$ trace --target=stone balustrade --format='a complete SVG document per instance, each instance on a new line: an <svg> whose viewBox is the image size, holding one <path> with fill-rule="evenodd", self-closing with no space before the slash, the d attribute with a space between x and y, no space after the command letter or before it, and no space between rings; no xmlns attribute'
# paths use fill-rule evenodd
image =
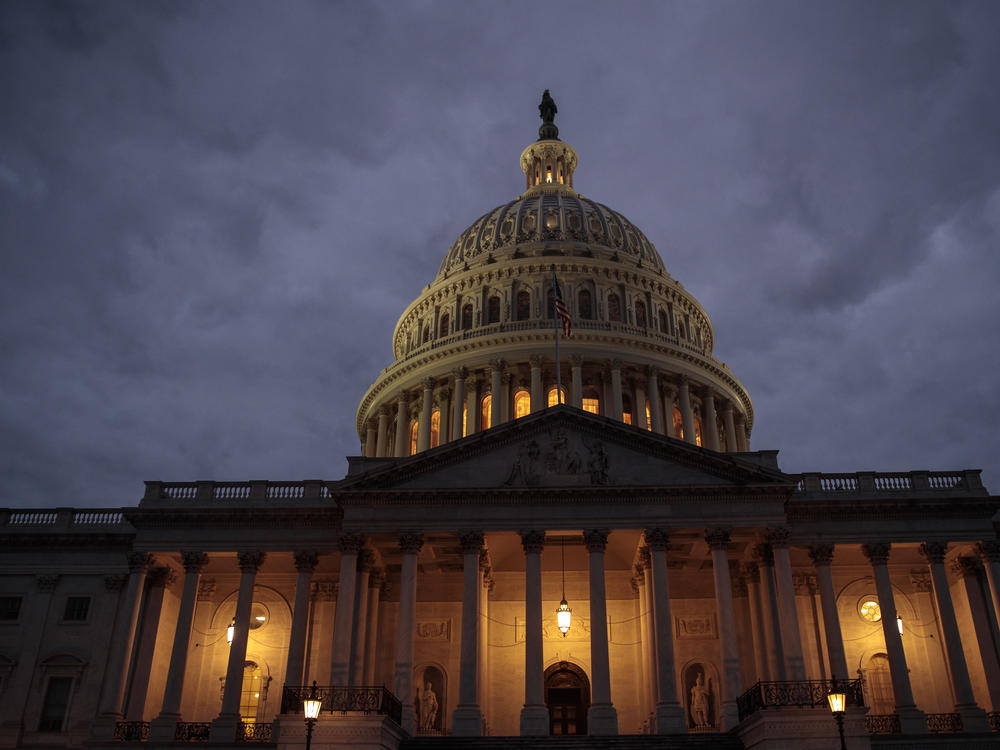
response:
<svg viewBox="0 0 1000 750"><path fill-rule="evenodd" d="M121 509L86 509L58 508L54 510L14 509L0 509L0 527L12 530L37 531L48 533L59 532L127 532L132 530L131 525L124 519Z"/></svg>
<svg viewBox="0 0 1000 750"><path fill-rule="evenodd" d="M896 497L921 497L938 492L968 495L987 496L988 492L983 486L978 469L948 472L915 471L903 472L812 473L804 473L792 476L798 479L796 498L820 498L824 499L877 496L882 495Z"/></svg>
<svg viewBox="0 0 1000 750"><path fill-rule="evenodd" d="M176 505L176 501L188 501L193 504L209 503L213 504L222 501L237 501L249 503L288 500L319 500L331 498L324 480L282 481L251 480L240 482L205 481L191 482L173 482L147 481L142 503L146 505L153 504L167 504Z"/></svg>

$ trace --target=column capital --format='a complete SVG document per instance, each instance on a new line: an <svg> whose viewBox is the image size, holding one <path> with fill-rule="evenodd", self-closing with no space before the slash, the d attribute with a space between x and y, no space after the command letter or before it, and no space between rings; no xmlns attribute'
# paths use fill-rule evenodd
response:
<svg viewBox="0 0 1000 750"><path fill-rule="evenodd" d="M332 580L325 579L323 580L315 580L311 582L310 595L313 600L326 601L334 601L337 599L339 587L338 583Z"/></svg>
<svg viewBox="0 0 1000 750"><path fill-rule="evenodd" d="M447 386L442 386L438 391L438 395L439 399L449 400L452 394L452 390L451 387Z"/></svg>
<svg viewBox="0 0 1000 750"><path fill-rule="evenodd" d="M774 563L773 550L769 544L765 543L757 543L753 549L753 557L756 563L761 566L773 567Z"/></svg>
<svg viewBox="0 0 1000 750"><path fill-rule="evenodd" d="M389 418L390 414L388 406L383 404L378 410L378 414L379 418L384 417Z"/></svg>
<svg viewBox="0 0 1000 750"><path fill-rule="evenodd" d="M252 573L256 574L266 558L266 554L262 551L252 550L246 550L238 552L238 561L239 567L242 573Z"/></svg>
<svg viewBox="0 0 1000 750"><path fill-rule="evenodd" d="M989 563L1000 563L1000 541L994 540L980 541L976 546L976 552L980 555Z"/></svg>
<svg viewBox="0 0 1000 750"><path fill-rule="evenodd" d="M541 368L543 363L544 359L541 355L537 354L533 354L529 356L529 361L532 368Z"/></svg>
<svg viewBox="0 0 1000 750"><path fill-rule="evenodd" d="M433 391L436 383L436 379L432 377L427 377L422 380L422 384L425 391Z"/></svg>
<svg viewBox="0 0 1000 750"><path fill-rule="evenodd" d="M711 550L720 550L727 551L731 538L731 532L729 528L725 527L715 527L706 530L704 538Z"/></svg>
<svg viewBox="0 0 1000 750"><path fill-rule="evenodd" d="M502 376L502 384L509 387L514 379L513 373L509 372L504 372Z"/></svg>
<svg viewBox="0 0 1000 750"><path fill-rule="evenodd" d="M59 581L59 576L54 574L43 574L35 576L35 580L38 591L44 593L50 593L54 591Z"/></svg>
<svg viewBox="0 0 1000 750"><path fill-rule="evenodd" d="M363 543L363 538L362 534L346 532L341 534L338 540L338 548L342 554L358 554Z"/></svg>
<svg viewBox="0 0 1000 750"><path fill-rule="evenodd" d="M296 570L300 572L312 572L318 564L318 556L316 552L312 550L301 550L294 553L294 565Z"/></svg>
<svg viewBox="0 0 1000 750"><path fill-rule="evenodd" d="M172 568L165 566L159 566L150 569L147 574L147 579L151 587L167 588L175 582L176 578L176 573Z"/></svg>
<svg viewBox="0 0 1000 750"><path fill-rule="evenodd" d="M714 407L715 398L717 394L711 386L706 385L703 389L702 394L702 399L707 402L707 401L711 401Z"/></svg>
<svg viewBox="0 0 1000 750"><path fill-rule="evenodd" d="M386 579L386 576L382 568L374 567L371 572L368 581L368 589L377 589L381 590Z"/></svg>
<svg viewBox="0 0 1000 750"><path fill-rule="evenodd" d="M971 556L959 556L954 559L953 569L958 576L962 578L971 577L976 577L982 568L982 563L977 557Z"/></svg>
<svg viewBox="0 0 1000 750"><path fill-rule="evenodd" d="M795 572L793 575L793 582L796 593L814 594L817 590L817 580L814 574L802 572Z"/></svg>
<svg viewBox="0 0 1000 750"><path fill-rule="evenodd" d="M182 554L183 567L187 574L195 574L200 573L203 568L208 564L209 559L207 554L203 552L195 552L189 551Z"/></svg>
<svg viewBox="0 0 1000 750"><path fill-rule="evenodd" d="M398 539L398 546L401 553L406 554L415 554L420 552L424 543L423 535L419 533L401 533Z"/></svg>
<svg viewBox="0 0 1000 750"><path fill-rule="evenodd" d="M817 543L809 546L809 554L815 566L819 566L823 565L828 566L832 563L834 552L834 545L826 543Z"/></svg>
<svg viewBox="0 0 1000 750"><path fill-rule="evenodd" d="M932 588L930 574L925 568L924 570L911 570L909 576L911 584L915 591L925 593L931 592Z"/></svg>
<svg viewBox="0 0 1000 750"><path fill-rule="evenodd" d="M149 552L129 552L127 560L129 572L145 572L154 565L154 558Z"/></svg>
<svg viewBox="0 0 1000 750"><path fill-rule="evenodd" d="M616 370L620 371L622 363L622 360L615 358L617 359L612 359L609 363L609 368L612 372Z"/></svg>
<svg viewBox="0 0 1000 750"><path fill-rule="evenodd" d="M502 374L506 366L506 361L498 358L499 359L493 359L489 361L488 365L491 372L499 372Z"/></svg>
<svg viewBox="0 0 1000 750"><path fill-rule="evenodd" d="M128 579L128 575L108 575L104 577L105 588L107 592L113 592L120 591L127 583Z"/></svg>
<svg viewBox="0 0 1000 750"><path fill-rule="evenodd" d="M633 581L638 581L641 585L645 580L645 569L642 564L637 564L633 566Z"/></svg>
<svg viewBox="0 0 1000 750"><path fill-rule="evenodd" d="M485 577L492 574L492 566L488 550L483 546L479 551L479 569Z"/></svg>
<svg viewBox="0 0 1000 750"><path fill-rule="evenodd" d="M376 556L373 550L366 548L360 548L357 559L357 571L363 573L370 573L376 566Z"/></svg>
<svg viewBox="0 0 1000 750"><path fill-rule="evenodd" d="M744 579L750 583L756 584L760 582L760 572L758 563L753 561L749 561L742 564L742 572Z"/></svg>
<svg viewBox="0 0 1000 750"><path fill-rule="evenodd" d="M639 564L646 569L650 568L651 564L651 558L649 546L643 545L638 549Z"/></svg>
<svg viewBox="0 0 1000 750"><path fill-rule="evenodd" d="M480 531L462 531L459 536L460 545L463 555L474 554L478 555L483 547L484 539L484 534Z"/></svg>
<svg viewBox="0 0 1000 750"><path fill-rule="evenodd" d="M727 400L723 404L721 408L721 412L724 416L728 413L733 413L734 409L732 402Z"/></svg>
<svg viewBox="0 0 1000 750"><path fill-rule="evenodd" d="M653 365L648 365L645 369L646 374L648 378L653 379L658 377L659 373L659 368Z"/></svg>
<svg viewBox="0 0 1000 750"><path fill-rule="evenodd" d="M401 390L396 394L396 399L399 405L404 406L408 404L409 400L409 395L406 390Z"/></svg>
<svg viewBox="0 0 1000 750"><path fill-rule="evenodd" d="M692 381L690 379L686 374L681 373L676 375L676 380L679 388L689 388Z"/></svg>
<svg viewBox="0 0 1000 750"><path fill-rule="evenodd" d="M791 532L789 528L784 526L770 527L766 533L766 541L774 548L789 548Z"/></svg>
<svg viewBox="0 0 1000 750"><path fill-rule="evenodd" d="M919 552L929 564L943 564L945 555L947 554L948 544L943 542L935 541L922 543L919 548Z"/></svg>
<svg viewBox="0 0 1000 750"><path fill-rule="evenodd" d="M451 370L453 377L457 380L463 380L467 377L468 373L467 368L463 367L458 367Z"/></svg>
<svg viewBox="0 0 1000 750"><path fill-rule="evenodd" d="M582 367L584 359L582 355L578 354L571 354L570 357L570 362L572 367Z"/></svg>
<svg viewBox="0 0 1000 750"><path fill-rule="evenodd" d="M665 552L669 550L669 530L661 528L649 528L644 530L644 536L648 550Z"/></svg>
<svg viewBox="0 0 1000 750"><path fill-rule="evenodd" d="M526 554L533 553L537 554L541 553L544 546L545 536L545 531L530 530L519 532L521 538L523 550Z"/></svg>
<svg viewBox="0 0 1000 750"><path fill-rule="evenodd" d="M892 544L883 542L869 543L862 545L862 552L868 558L872 565L887 565Z"/></svg>
<svg viewBox="0 0 1000 750"><path fill-rule="evenodd" d="M602 553L605 551L609 534L609 530L605 529L590 529L584 531L584 541L589 553L598 552Z"/></svg>

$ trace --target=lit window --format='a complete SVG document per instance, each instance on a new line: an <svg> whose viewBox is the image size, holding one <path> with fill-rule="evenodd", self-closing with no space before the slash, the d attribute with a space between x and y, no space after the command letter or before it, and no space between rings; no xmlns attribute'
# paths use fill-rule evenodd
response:
<svg viewBox="0 0 1000 750"><path fill-rule="evenodd" d="M672 411L673 429L673 436L678 439L684 439L683 426L683 420L681 412L678 408L674 407Z"/></svg>
<svg viewBox="0 0 1000 750"><path fill-rule="evenodd" d="M530 395L527 390L521 389L515 394L514 401L514 414L516 419L526 416L530 413L531 408L530 401Z"/></svg>
<svg viewBox="0 0 1000 750"><path fill-rule="evenodd" d="M66 602L63 617L63 621L70 621L79 622L86 621L89 612L90 596L68 596Z"/></svg>
<svg viewBox="0 0 1000 750"><path fill-rule="evenodd" d="M481 424L484 430L493 425L492 424L492 399L490 394L486 394L481 401Z"/></svg>
<svg viewBox="0 0 1000 750"><path fill-rule="evenodd" d="M583 410L595 414L599 414L600 412L599 398L590 398L586 397L582 399L582 404Z"/></svg>
<svg viewBox="0 0 1000 750"><path fill-rule="evenodd" d="M431 425L430 448L438 447L440 443L440 428L441 414L440 410L433 410L431 418Z"/></svg>
<svg viewBox="0 0 1000 750"><path fill-rule="evenodd" d="M695 444L700 447L702 444L702 427L701 422L699 418L695 418Z"/></svg>
<svg viewBox="0 0 1000 750"><path fill-rule="evenodd" d="M632 416L631 412L623 412L623 421L625 424L632 425Z"/></svg>
<svg viewBox="0 0 1000 750"><path fill-rule="evenodd" d="M860 616L865 620L871 622L877 622L881 620L881 611L878 601L872 597L865 597L859 604L858 609Z"/></svg>
<svg viewBox="0 0 1000 750"><path fill-rule="evenodd" d="M646 400L645 405L646 425L646 429L651 431L653 429L652 426L650 404L648 400Z"/></svg>
<svg viewBox="0 0 1000 750"><path fill-rule="evenodd" d="M449 333L449 326L450 320L449 315L446 313L441 316L439 324L439 337L446 337Z"/></svg>
<svg viewBox="0 0 1000 750"><path fill-rule="evenodd" d="M464 330L468 330L472 328L473 314L473 307L470 303L463 306L461 313L461 328Z"/></svg>
<svg viewBox="0 0 1000 750"><path fill-rule="evenodd" d="M256 722L262 707L261 691L266 689L262 677L262 671L256 663L251 661L245 661L241 691L240 714L244 722Z"/></svg>
<svg viewBox="0 0 1000 750"><path fill-rule="evenodd" d="M635 305L635 310L636 326L644 328L647 327L647 316L645 303L641 301L637 301Z"/></svg>
<svg viewBox="0 0 1000 750"><path fill-rule="evenodd" d="M462 420L462 438L468 435L467 427L467 423L468 411L467 403L463 403Z"/></svg>
<svg viewBox="0 0 1000 750"><path fill-rule="evenodd" d="M419 427L419 422L415 420L411 423L410 430L410 440L409 455L414 455L417 451L417 446Z"/></svg>
<svg viewBox="0 0 1000 750"><path fill-rule="evenodd" d="M559 404L559 398L560 392L562 397L562 403L566 404L566 392L564 388L551 387L547 394L547 405L550 407L555 406Z"/></svg>

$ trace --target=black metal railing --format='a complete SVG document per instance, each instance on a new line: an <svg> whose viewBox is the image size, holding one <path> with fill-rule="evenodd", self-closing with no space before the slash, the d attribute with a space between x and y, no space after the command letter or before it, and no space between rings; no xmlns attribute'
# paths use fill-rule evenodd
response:
<svg viewBox="0 0 1000 750"><path fill-rule="evenodd" d="M901 734L901 727L898 714L892 714L870 714L865 717L866 729L871 734Z"/></svg>
<svg viewBox="0 0 1000 750"><path fill-rule="evenodd" d="M989 724L992 731L996 732L1000 732L1000 711L996 711L992 712L989 712L988 715Z"/></svg>
<svg viewBox="0 0 1000 750"><path fill-rule="evenodd" d="M266 722L242 721L242 732L237 741L246 742L271 742L272 738L272 723Z"/></svg>
<svg viewBox="0 0 1000 750"><path fill-rule="evenodd" d="M150 723L145 721L118 721L115 726L113 737L115 741L140 742L144 742L149 740Z"/></svg>
<svg viewBox="0 0 1000 750"><path fill-rule="evenodd" d="M175 742L208 742L209 738L211 724L208 722L178 722L175 731Z"/></svg>
<svg viewBox="0 0 1000 750"><path fill-rule="evenodd" d="M301 713L303 700L312 696L315 689L315 697L322 701L321 712L338 713L346 714L350 712L382 714L400 725L401 719L402 705L398 698L383 686L285 686L283 690L281 713Z"/></svg>
<svg viewBox="0 0 1000 750"><path fill-rule="evenodd" d="M927 728L929 733L959 733L963 732L963 727L961 715L957 713L932 713L926 715Z"/></svg>
<svg viewBox="0 0 1000 750"><path fill-rule="evenodd" d="M737 703L740 721L760 710L776 707L828 707L828 696L835 687L845 692L847 705L864 706L864 702L861 679L849 681L834 681L830 680L802 681L759 682L738 698Z"/></svg>

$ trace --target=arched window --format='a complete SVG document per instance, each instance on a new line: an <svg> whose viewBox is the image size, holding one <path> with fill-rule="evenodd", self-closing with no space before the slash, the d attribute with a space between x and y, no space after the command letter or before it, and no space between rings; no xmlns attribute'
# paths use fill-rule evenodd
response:
<svg viewBox="0 0 1000 750"><path fill-rule="evenodd" d="M621 322L621 307L618 295L612 292L608 296L608 319L612 322Z"/></svg>
<svg viewBox="0 0 1000 750"><path fill-rule="evenodd" d="M530 292L526 290L523 290L518 292L516 299L516 320L528 320L531 316L531 299Z"/></svg>
<svg viewBox="0 0 1000 750"><path fill-rule="evenodd" d="M583 289L578 294L578 317L581 319L593 320L593 313L592 296L589 290Z"/></svg>
<svg viewBox="0 0 1000 750"><path fill-rule="evenodd" d="M429 325L425 325L423 328L422 343L425 344L430 340L431 331Z"/></svg>
<svg viewBox="0 0 1000 750"><path fill-rule="evenodd" d="M547 404L549 407L559 405L559 393L562 396L561 403L566 405L566 392L565 388L558 388L554 386L547 391Z"/></svg>
<svg viewBox="0 0 1000 750"><path fill-rule="evenodd" d="M520 389L515 393L514 400L514 417L517 419L529 415L531 410L530 395L526 389Z"/></svg>
<svg viewBox="0 0 1000 750"><path fill-rule="evenodd" d="M438 337L446 337L449 333L449 329L450 319L449 314L445 313L441 315L439 323L439 328Z"/></svg>
<svg viewBox="0 0 1000 750"><path fill-rule="evenodd" d="M468 436L467 426L468 428L468 407L467 403L463 403L462 418L462 437Z"/></svg>
<svg viewBox="0 0 1000 750"><path fill-rule="evenodd" d="M414 455L417 451L419 427L419 421L415 420L411 423L410 430L410 438L409 455Z"/></svg>
<svg viewBox="0 0 1000 750"><path fill-rule="evenodd" d="M461 328L464 330L471 330L473 323L473 306L470 302L462 307L461 322Z"/></svg>
<svg viewBox="0 0 1000 750"><path fill-rule="evenodd" d="M633 413L631 399L627 396L623 396L622 401L623 415L622 413L623 422L630 425L633 424Z"/></svg>
<svg viewBox="0 0 1000 750"><path fill-rule="evenodd" d="M431 420L430 448L434 448L440 446L440 431L441 413L439 409L432 411Z"/></svg>
<svg viewBox="0 0 1000 750"><path fill-rule="evenodd" d="M595 395L593 396L584 396L582 400L582 406L583 410L594 414L600 414L600 402L598 397Z"/></svg>
<svg viewBox="0 0 1000 750"><path fill-rule="evenodd" d="M554 290L550 287L547 292L546 297L546 306L545 317L551 320L554 316L554 299L555 295Z"/></svg>
<svg viewBox="0 0 1000 750"><path fill-rule="evenodd" d="M487 324L500 323L500 298L497 296L490 296L487 302Z"/></svg>
<svg viewBox="0 0 1000 750"><path fill-rule="evenodd" d="M646 429L652 431L653 427L652 426L650 404L649 400L646 400L645 405Z"/></svg>
<svg viewBox="0 0 1000 750"><path fill-rule="evenodd" d="M486 429L489 427L493 426L492 419L492 401L491 394L485 394L481 401L481 425L482 429Z"/></svg>
<svg viewBox="0 0 1000 750"><path fill-rule="evenodd" d="M700 447L703 443L702 442L702 427L701 420L696 417L694 421L695 433L695 444Z"/></svg>
<svg viewBox="0 0 1000 750"><path fill-rule="evenodd" d="M892 712L895 703L887 655L883 653L879 653L872 656L869 660L867 666L863 671L864 677L863 685L867 688L866 702L871 711L878 711L886 714Z"/></svg>
<svg viewBox="0 0 1000 750"><path fill-rule="evenodd" d="M658 314L660 332L664 333L668 333L668 320L665 311L660 310Z"/></svg>
<svg viewBox="0 0 1000 750"><path fill-rule="evenodd" d="M680 339L687 339L687 333L685 327L684 321L678 321L678 335Z"/></svg>
<svg viewBox="0 0 1000 750"><path fill-rule="evenodd" d="M678 408L674 407L672 410L673 430L673 436L678 439L684 439L683 426L683 420L681 412Z"/></svg>
<svg viewBox="0 0 1000 750"><path fill-rule="evenodd" d="M244 722L256 722L259 717L262 706L262 693L265 689L262 671L254 661L246 661L244 665L240 707L240 714Z"/></svg>
<svg viewBox="0 0 1000 750"><path fill-rule="evenodd" d="M645 302L637 301L635 305L635 316L636 326L642 328L647 327L647 315Z"/></svg>

